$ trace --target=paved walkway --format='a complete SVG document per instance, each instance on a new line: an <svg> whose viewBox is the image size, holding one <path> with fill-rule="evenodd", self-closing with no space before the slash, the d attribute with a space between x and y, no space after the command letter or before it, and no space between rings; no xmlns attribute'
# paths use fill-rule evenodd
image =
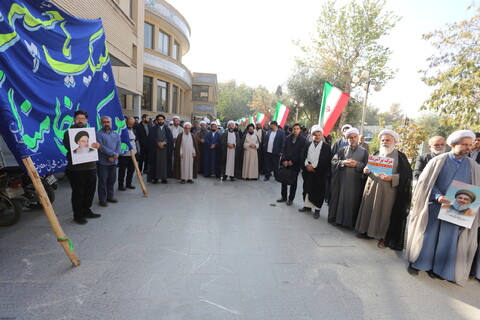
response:
<svg viewBox="0 0 480 320"><path fill-rule="evenodd" d="M250 181L222 182L201 177L191 186L172 181L167 185L148 185L150 196L144 199L139 189L116 193L120 203L102 209L96 203L92 209L103 216L82 226L73 223L69 201L70 193L68 182L60 182L54 207L67 236L74 240L82 265L72 269L41 210L26 210L21 220L14 226L0 229L0 319L248 319L480 319L480 283L471 280L464 288L444 281L430 279L424 272L415 278L408 274L402 256L388 249L377 249L376 242L356 239L353 232L327 224L325 207L319 220L314 220L311 215L296 212L301 205L300 187L293 207L275 203L281 187L274 181Z"/></svg>

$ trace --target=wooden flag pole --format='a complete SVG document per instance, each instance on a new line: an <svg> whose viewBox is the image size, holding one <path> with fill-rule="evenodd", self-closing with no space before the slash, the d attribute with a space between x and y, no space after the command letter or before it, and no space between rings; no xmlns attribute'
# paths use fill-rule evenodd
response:
<svg viewBox="0 0 480 320"><path fill-rule="evenodd" d="M136 160L135 154L133 149L130 150L130 151L133 163L141 186L143 193L145 197L148 197L148 192L144 183L142 175L139 169L138 164Z"/></svg>
<svg viewBox="0 0 480 320"><path fill-rule="evenodd" d="M55 234L59 243L60 243L74 267L79 266L81 263L74 250L73 244L70 239L67 238L58 220L48 196L38 173L33 163L32 159L30 157L22 159L36 190L43 208Z"/></svg>

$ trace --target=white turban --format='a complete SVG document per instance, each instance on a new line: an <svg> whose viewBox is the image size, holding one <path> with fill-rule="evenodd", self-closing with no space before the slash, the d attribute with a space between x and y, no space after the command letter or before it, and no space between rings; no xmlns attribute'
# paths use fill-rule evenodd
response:
<svg viewBox="0 0 480 320"><path fill-rule="evenodd" d="M235 121L232 120L228 121L227 126L227 127L231 124L235 124Z"/></svg>
<svg viewBox="0 0 480 320"><path fill-rule="evenodd" d="M206 125L207 124L206 121L202 121L204 120L200 121L199 125L200 123L200 125L205 124Z"/></svg>
<svg viewBox="0 0 480 320"><path fill-rule="evenodd" d="M468 130L458 130L449 135L447 139L447 145L456 144L463 138L471 138L475 141L476 137L474 133L472 131Z"/></svg>
<svg viewBox="0 0 480 320"><path fill-rule="evenodd" d="M348 138L349 135L353 133L357 134L358 136L359 134L359 130L357 128L353 128L353 127L351 128L346 131L344 136L346 137L344 138Z"/></svg>
<svg viewBox="0 0 480 320"><path fill-rule="evenodd" d="M180 121L180 117L179 116L175 116L171 119L179 119Z"/></svg>
<svg viewBox="0 0 480 320"><path fill-rule="evenodd" d="M169 123L169 125L173 125L173 122L172 119Z"/></svg>
<svg viewBox="0 0 480 320"><path fill-rule="evenodd" d="M188 125L191 127L192 126L190 122L185 122L183 125L184 127Z"/></svg>
<svg viewBox="0 0 480 320"><path fill-rule="evenodd" d="M256 123L257 124L261 124L263 122L261 120L257 120Z"/></svg>
<svg viewBox="0 0 480 320"><path fill-rule="evenodd" d="M352 128L352 126L348 124L346 124L342 126L341 130L343 133L344 129L348 128L348 129Z"/></svg>
<svg viewBox="0 0 480 320"><path fill-rule="evenodd" d="M204 118L204 123L205 121L208 125L210 122L210 120L208 118Z"/></svg>
<svg viewBox="0 0 480 320"><path fill-rule="evenodd" d="M379 133L378 138L380 140L382 136L387 134L392 136L397 144L399 141L399 137L397 133L395 131L391 130L383 130Z"/></svg>
<svg viewBox="0 0 480 320"><path fill-rule="evenodd" d="M311 132L312 136L315 132L322 132L322 136L323 134L323 130L319 125L315 125L311 128Z"/></svg>

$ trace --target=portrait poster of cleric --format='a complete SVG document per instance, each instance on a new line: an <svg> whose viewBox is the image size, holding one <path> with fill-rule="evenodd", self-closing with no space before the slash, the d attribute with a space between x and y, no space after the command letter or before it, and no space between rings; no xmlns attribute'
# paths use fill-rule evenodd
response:
<svg viewBox="0 0 480 320"><path fill-rule="evenodd" d="M89 162L96 161L98 160L98 152L96 148L92 148L92 144L97 142L95 128L91 127L87 128L73 128L69 129L69 134L71 150L72 162L73 165Z"/></svg>
<svg viewBox="0 0 480 320"><path fill-rule="evenodd" d="M470 229L480 206L480 187L475 186L454 180L447 192L446 197L450 202L450 203L443 204L440 210L438 218L445 221Z"/></svg>

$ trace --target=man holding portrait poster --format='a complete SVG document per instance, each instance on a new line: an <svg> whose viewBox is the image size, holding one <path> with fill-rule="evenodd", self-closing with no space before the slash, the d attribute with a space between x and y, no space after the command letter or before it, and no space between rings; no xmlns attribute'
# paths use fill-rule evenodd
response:
<svg viewBox="0 0 480 320"><path fill-rule="evenodd" d="M97 149L101 146L92 139L91 139L95 132L94 128L86 128L88 120L88 112L81 110L77 110L74 114L74 123L69 130L65 132L63 143L67 151L67 161L66 174L69 180L72 191L71 202L74 215L74 221L82 226L88 222L85 218L97 218L102 215L93 213L90 209L92 205L95 192L97 179L96 172L96 161L98 157Z"/></svg>
<svg viewBox="0 0 480 320"><path fill-rule="evenodd" d="M475 137L474 133L468 130L460 130L451 134L447 140L447 144L452 148L451 152L439 155L430 160L419 178L413 197L413 207L411 212L408 231L407 252L408 258L411 263L408 269L410 274L417 275L419 270L425 271L433 278L439 278L454 282L460 285L464 285L468 279L478 247L478 215L469 217L459 214L468 212L465 206L468 202L473 203L478 196L474 194L473 189L464 184L480 187L480 168L473 159L468 157ZM468 220L464 218L471 218L471 228L461 226L451 221ZM442 214L447 214L450 210L449 221L442 220ZM449 190L455 190L453 196L449 196ZM460 213L456 215L451 214L451 209ZM445 206L441 214L441 206ZM462 183L455 187L456 182ZM474 266L475 271L479 269ZM477 272L476 277L480 277ZM458 199L458 203L454 204Z"/></svg>

